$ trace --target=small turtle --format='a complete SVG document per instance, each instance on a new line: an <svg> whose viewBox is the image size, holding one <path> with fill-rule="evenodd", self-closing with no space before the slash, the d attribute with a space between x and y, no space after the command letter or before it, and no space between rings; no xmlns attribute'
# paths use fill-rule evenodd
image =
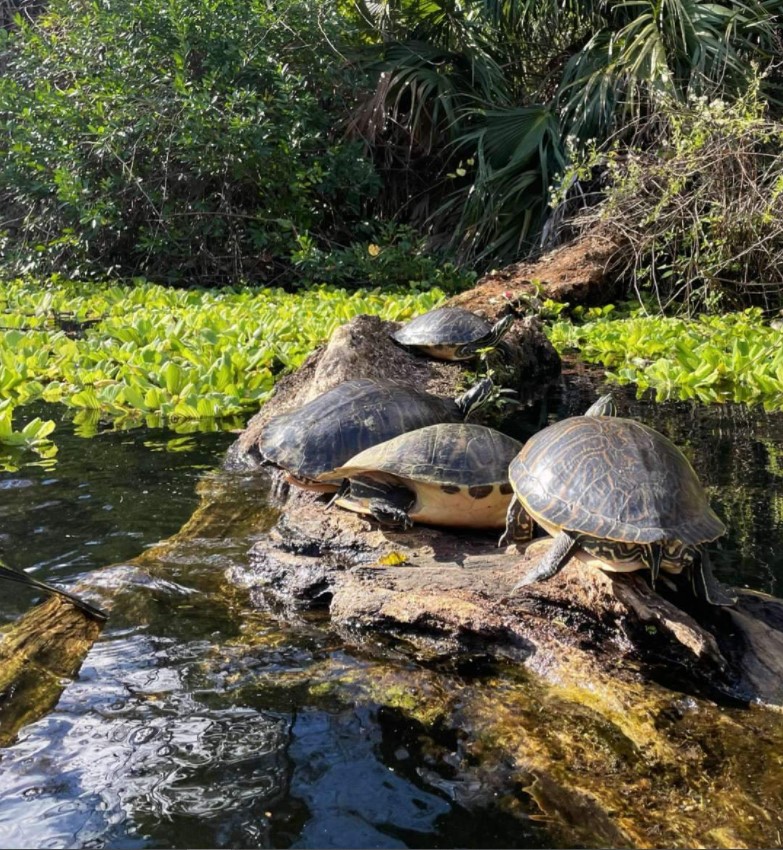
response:
<svg viewBox="0 0 783 850"><path fill-rule="evenodd" d="M456 307L447 307L433 310L413 319L391 336L398 344L411 348L439 359L450 360L467 360L474 356L480 349L494 347L510 328L514 320L512 315L504 316L494 325L470 311Z"/></svg>
<svg viewBox="0 0 783 850"><path fill-rule="evenodd" d="M522 446L519 442L493 429L478 425L459 423L433 425L406 433L361 452L325 477L334 480L345 479L343 486L333 501L341 507L372 516L383 524L408 528L415 521L438 525L485 529L503 528L513 490L507 480L508 465Z"/></svg>
<svg viewBox="0 0 783 850"><path fill-rule="evenodd" d="M259 452L265 460L284 469L290 482L309 489L334 491L336 484L316 481L320 476L335 469L360 452L405 432L436 423L461 421L475 408L488 399L493 387L491 379L484 379L456 399L441 398L403 383L390 380L357 379L345 382L319 396L299 409L272 418L262 430L259 440Z"/></svg>
<svg viewBox="0 0 783 850"><path fill-rule="evenodd" d="M513 589L550 578L560 570L579 546L601 561L605 570L623 572L649 568L654 584L661 570L677 574L687 568L696 595L715 605L733 605L737 600L713 576L705 544L725 534L725 526L712 510L706 494L687 458L671 441L650 427L629 419L614 417L611 399L603 398L583 415L565 419L533 435L510 465L509 478L516 497L509 508L506 531L499 544L531 538L531 518L555 538L548 552Z"/></svg>

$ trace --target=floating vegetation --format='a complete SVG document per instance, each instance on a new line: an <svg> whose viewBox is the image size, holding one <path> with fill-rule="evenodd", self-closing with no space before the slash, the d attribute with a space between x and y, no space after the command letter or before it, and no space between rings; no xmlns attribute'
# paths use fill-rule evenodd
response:
<svg viewBox="0 0 783 850"><path fill-rule="evenodd" d="M277 376L296 367L340 325L362 312L402 321L438 305L445 298L441 290L353 291L320 286L294 294L278 289L235 288L216 290L165 288L139 279L128 285L81 283L54 278L46 282L17 280L0 283L0 399L17 406L40 400L61 403L75 409L76 426L81 436L94 436L106 422L117 428L165 425L182 433L242 425L241 416L258 409L272 391Z"/></svg>
<svg viewBox="0 0 783 850"><path fill-rule="evenodd" d="M33 451L38 457L37 465L48 467L54 465L57 446L48 438L55 428L55 423L50 420L43 421L37 417L25 424L21 430L15 430L13 424L14 406L10 399L0 402L0 471L15 472L23 465L23 454L27 451Z"/></svg>
<svg viewBox="0 0 783 850"><path fill-rule="evenodd" d="M632 311L630 315L610 306L576 313L577 323L558 319L550 329L551 341L560 353L576 350L585 360L607 366L607 378L620 383L636 383L640 392L653 388L657 399L696 399L703 402L733 402L763 405L768 410L783 410L783 333L766 324L758 308L721 315L703 315L696 319L677 318L643 315L641 310Z"/></svg>

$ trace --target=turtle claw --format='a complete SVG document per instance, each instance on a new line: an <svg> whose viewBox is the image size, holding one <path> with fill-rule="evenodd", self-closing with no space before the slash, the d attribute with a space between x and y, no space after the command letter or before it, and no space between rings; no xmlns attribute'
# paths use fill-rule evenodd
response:
<svg viewBox="0 0 783 850"><path fill-rule="evenodd" d="M337 491L332 495L331 499L327 502L326 507L331 508L336 504L338 500L349 494L350 490L350 481L346 477L341 483Z"/></svg>
<svg viewBox="0 0 783 850"><path fill-rule="evenodd" d="M399 528L404 531L408 530L413 527L413 522L405 511L389 502L382 499L370 499L368 503L368 508L372 516L379 522L384 525Z"/></svg>

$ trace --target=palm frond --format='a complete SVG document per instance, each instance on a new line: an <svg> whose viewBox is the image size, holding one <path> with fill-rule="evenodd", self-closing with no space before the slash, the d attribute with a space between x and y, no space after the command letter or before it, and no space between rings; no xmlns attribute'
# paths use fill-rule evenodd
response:
<svg viewBox="0 0 783 850"><path fill-rule="evenodd" d="M475 172L471 183L454 193L441 207L436 215L445 219L451 215L456 218L454 245L464 261L480 261L488 256L502 260L513 258L535 237L546 211L550 183L566 164L559 123L553 111L545 104L525 107L488 110L476 118L476 126L461 135L454 145L462 151L474 151Z"/></svg>

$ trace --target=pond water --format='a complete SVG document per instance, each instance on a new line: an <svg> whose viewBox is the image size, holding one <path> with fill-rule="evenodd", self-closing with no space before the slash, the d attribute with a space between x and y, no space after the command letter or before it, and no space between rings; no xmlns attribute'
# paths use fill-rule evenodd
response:
<svg viewBox="0 0 783 850"><path fill-rule="evenodd" d="M161 431L107 432L89 441L74 435L62 413L49 409L44 415L61 419L56 434L60 452L54 470L30 466L0 476L1 553L7 564L67 586L93 571L150 552L143 565L150 580L131 583L116 602L109 624L52 712L23 729L17 742L0 753L0 847L148 848L185 847L544 847L554 842L524 790L516 789L516 805L508 805L508 791L488 788L460 762L460 736L416 724L398 710L369 697L359 682L392 678L403 689L482 687L482 671L461 668L435 674L402 659L374 660L337 640L319 622L288 624L251 610L241 592L224 587L224 570L246 563L250 537L202 537L172 551L148 548L178 531L199 502L195 484L217 466L233 434L194 435L192 452L162 451L171 435ZM707 408L692 404L637 401L628 389L615 391L621 410L665 432L690 455L730 532L715 550L715 570L724 581L772 593L783 593L783 415L735 407ZM604 388L594 372L574 366L543 400L515 417L509 428L522 437L554 419L583 411ZM3 583L0 618L14 620L34 599L28 590ZM264 503L264 477L236 475L232 480L238 499ZM276 512L260 512L268 527Z"/></svg>

